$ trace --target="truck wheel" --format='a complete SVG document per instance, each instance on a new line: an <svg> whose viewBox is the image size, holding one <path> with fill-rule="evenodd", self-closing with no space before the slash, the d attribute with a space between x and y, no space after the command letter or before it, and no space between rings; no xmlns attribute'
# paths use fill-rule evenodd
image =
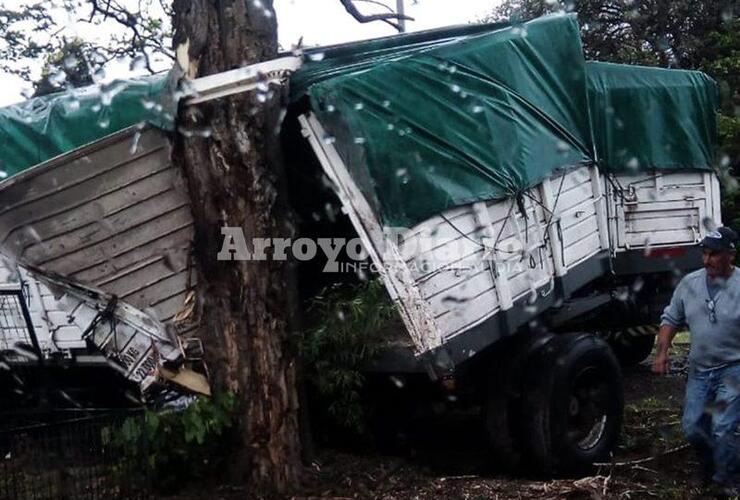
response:
<svg viewBox="0 0 740 500"><path fill-rule="evenodd" d="M612 333L608 338L608 342L622 366L633 366L640 363L646 359L651 353L655 343L657 328L651 325L632 328L622 331Z"/></svg>
<svg viewBox="0 0 740 500"><path fill-rule="evenodd" d="M594 335L586 334L569 334L556 337L529 357L526 367L527 373L522 407L523 435L528 454L536 468L546 474L580 474L593 469L593 463L608 461L618 439L621 427L623 406L623 391L620 367L608 344Z"/></svg>

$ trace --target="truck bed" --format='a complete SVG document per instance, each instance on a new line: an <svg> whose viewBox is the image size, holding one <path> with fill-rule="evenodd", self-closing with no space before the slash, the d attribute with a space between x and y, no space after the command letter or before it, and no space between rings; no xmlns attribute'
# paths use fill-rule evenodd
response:
<svg viewBox="0 0 740 500"><path fill-rule="evenodd" d="M581 165L556 173L517 198L483 201L450 209L388 238L390 228L384 227L353 180L332 142L320 139L327 136L316 117L309 115L301 117L303 129L336 191L400 311L418 356L432 356L434 365L454 366L568 297L572 292L613 270L613 260L621 254L638 251L646 255L657 249L694 247L710 227L720 225L719 185L715 174L702 172L655 173L630 175L605 175L592 165Z"/></svg>

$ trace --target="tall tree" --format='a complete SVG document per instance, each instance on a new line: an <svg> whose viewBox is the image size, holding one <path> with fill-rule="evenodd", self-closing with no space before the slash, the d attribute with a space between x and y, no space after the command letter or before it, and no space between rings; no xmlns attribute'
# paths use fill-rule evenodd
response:
<svg viewBox="0 0 740 500"><path fill-rule="evenodd" d="M238 469L249 472L255 485L273 485L280 490L286 490L298 477L299 453L295 362L288 340L291 329L291 313L296 307L290 284L289 267L280 261L228 262L215 260L221 245L220 227L239 226L247 237L290 237L285 185L278 155L276 128L278 124L281 96L279 88L264 89L259 95L245 94L187 109L181 119L183 128L209 128L212 132L208 138L178 136L175 156L187 174L196 224L196 254L199 264L200 302L208 331L220 333L209 337L209 362L217 385L235 392L246 404L241 420L243 446L235 463ZM277 55L276 19L271 1L255 2L239 0L176 0L174 4L175 44L187 52L189 76L195 78L272 58Z"/></svg>

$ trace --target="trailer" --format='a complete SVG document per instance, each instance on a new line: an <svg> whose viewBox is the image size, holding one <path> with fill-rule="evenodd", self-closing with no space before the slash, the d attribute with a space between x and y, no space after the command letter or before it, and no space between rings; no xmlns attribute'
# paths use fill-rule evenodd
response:
<svg viewBox="0 0 740 500"><path fill-rule="evenodd" d="M89 345L96 317L139 318L137 333L169 346L178 367L200 325L187 322L189 301L198 284L190 277L192 218L185 184L170 158L169 134L176 131L177 104L191 105L272 84L290 85L291 103L286 115L303 137L287 138L291 148L306 140L313 153L300 166L323 171L401 315L408 339L388 346L367 370L393 382L397 376L421 377L483 408L493 459L509 467L528 457L545 472L571 472L609 459L619 436L623 403L619 361L640 362L652 346L652 327L677 276L700 265L696 245L707 231L721 224L719 183L713 168L716 142L716 87L712 80L699 72L637 67L585 61L575 16L556 14L524 23L464 26L318 49L180 84L182 70L143 83L115 84L96 95L77 91L5 112L14 141L2 146L9 178L0 183L0 249L20 270L14 291L27 331L44 332L33 349L44 360L59 351L79 362L83 350L93 347L127 374L141 373L145 380L169 372L160 360L138 373L142 360L122 362L120 349L106 350L104 339ZM103 120L105 128L68 136L43 129L53 107L69 127ZM205 385L183 371L164 377L191 390ZM414 397L389 384L395 402ZM83 321L71 320L80 306L89 310ZM21 333L15 323L0 330Z"/></svg>
<svg viewBox="0 0 740 500"><path fill-rule="evenodd" d="M721 225L719 181L713 170L716 142L716 85L702 73L584 61L576 18L557 14L517 25L461 28L323 49L319 67L305 66L295 75L293 93L311 102L299 118L301 128L401 314L410 341L389 347L368 371L385 375L385 388L392 395L385 411L399 413L415 396L414 391L399 389L398 380L416 375L439 381L441 397L482 407L493 460L509 469L527 459L545 473L584 471L597 462L608 462L618 440L623 406L620 365L642 362L652 350L659 317L679 276L702 265L697 244L707 231Z"/></svg>

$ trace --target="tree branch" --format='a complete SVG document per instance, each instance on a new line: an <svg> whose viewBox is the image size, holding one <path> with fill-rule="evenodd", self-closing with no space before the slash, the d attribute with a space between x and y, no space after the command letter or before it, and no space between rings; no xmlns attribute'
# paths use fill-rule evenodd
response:
<svg viewBox="0 0 740 500"><path fill-rule="evenodd" d="M394 21L401 20L409 20L413 22L414 18L405 15L401 15L394 12L390 13L386 13L363 15L354 4L354 0L339 0L349 14L360 23L367 23L377 21L381 21L386 23L401 31L400 26ZM369 3L380 3L373 1Z"/></svg>

